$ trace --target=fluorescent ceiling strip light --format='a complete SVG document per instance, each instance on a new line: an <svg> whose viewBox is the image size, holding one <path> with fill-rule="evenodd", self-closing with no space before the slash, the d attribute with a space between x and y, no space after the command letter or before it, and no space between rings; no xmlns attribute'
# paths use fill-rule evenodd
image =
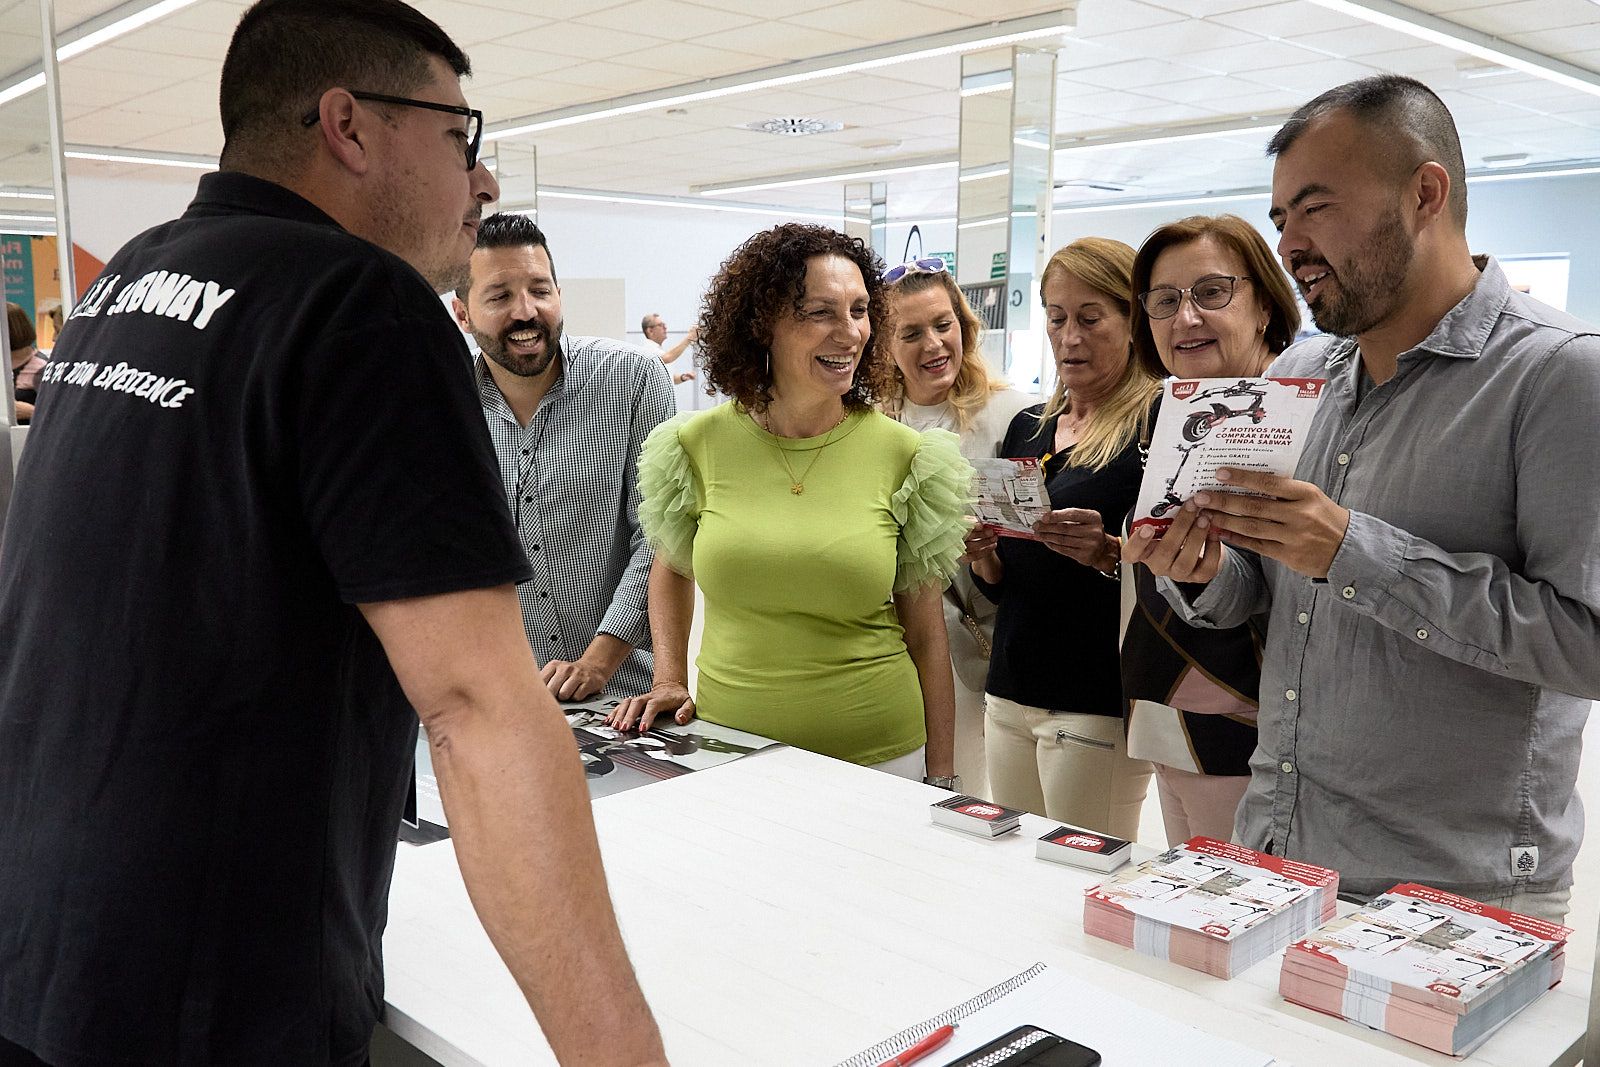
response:
<svg viewBox="0 0 1600 1067"><path fill-rule="evenodd" d="M1586 166L1554 169L1547 168L1524 171L1481 174L1468 174L1468 184L1548 178L1554 178L1600 174L1600 166Z"/></svg>
<svg viewBox="0 0 1600 1067"><path fill-rule="evenodd" d="M142 152L130 149L104 148L89 146L68 146L63 155L71 159L213 171L218 169L218 162L202 157L191 157Z"/></svg>
<svg viewBox="0 0 1600 1067"><path fill-rule="evenodd" d="M1291 112L1285 112L1280 115L1265 116L1242 123L1219 125L1209 123L1195 129L1169 128L1170 132L1152 131L1146 134L1133 133L1089 140L1081 140L1057 147L1058 153L1110 148L1141 148L1147 146L1237 136L1248 133L1275 130L1289 119Z"/></svg>
<svg viewBox="0 0 1600 1067"><path fill-rule="evenodd" d="M16 189L12 190L0 189L0 199L18 199L48 201L54 201L54 194L28 189Z"/></svg>
<svg viewBox="0 0 1600 1067"><path fill-rule="evenodd" d="M1119 201L1101 204L1063 206L1053 207L1052 214L1075 214L1102 211L1130 210L1136 209L1183 206L1270 198L1270 191L1264 190L1253 192L1150 199L1134 201Z"/></svg>
<svg viewBox="0 0 1600 1067"><path fill-rule="evenodd" d="M1003 176L1009 174L1010 169L1007 164L997 164L978 168L959 175L958 182L968 182Z"/></svg>
<svg viewBox="0 0 1600 1067"><path fill-rule="evenodd" d="M1408 7L1390 0L1311 0L1318 5L1397 32L1594 95L1600 95L1600 75L1499 38Z"/></svg>
<svg viewBox="0 0 1600 1067"><path fill-rule="evenodd" d="M790 188L807 185L845 182L917 172L956 168L959 162L955 158L847 171L781 177L742 184L735 183L696 187L695 191L702 196L726 195L772 189Z"/></svg>
<svg viewBox="0 0 1600 1067"><path fill-rule="evenodd" d="M105 14L78 27L57 48L57 61L64 61L192 5L198 0L159 0L154 4L136 2L122 5Z"/></svg>
<svg viewBox="0 0 1600 1067"><path fill-rule="evenodd" d="M538 190L539 199L560 199L641 206L706 210L833 222L840 221L842 212L826 213L772 206L730 204L665 197L572 189L545 189Z"/></svg>
<svg viewBox="0 0 1600 1067"><path fill-rule="evenodd" d="M958 224L958 230L969 230L1007 223L1009 221L1007 217L999 217L963 222Z"/></svg>
<svg viewBox="0 0 1600 1067"><path fill-rule="evenodd" d="M65 61L194 4L198 0L131 0L103 14L78 25L58 35L57 62ZM0 106L44 87L44 72L34 64L14 74L20 76L16 81L0 87Z"/></svg>
<svg viewBox="0 0 1600 1067"><path fill-rule="evenodd" d="M0 213L0 220L54 225L54 220L53 216L41 214L26 214Z"/></svg>
<svg viewBox="0 0 1600 1067"><path fill-rule="evenodd" d="M968 88L962 88L959 92L960 97L965 98L991 94L1000 92L1009 91L1012 87L1012 82L1008 79L1002 82Z"/></svg>
<svg viewBox="0 0 1600 1067"><path fill-rule="evenodd" d="M621 97L611 101L576 106L504 121L485 131L484 140L489 142L536 132L723 97L771 89L925 59L1059 36L1073 28L1070 16L1054 13L998 22L795 62L705 81Z"/></svg>

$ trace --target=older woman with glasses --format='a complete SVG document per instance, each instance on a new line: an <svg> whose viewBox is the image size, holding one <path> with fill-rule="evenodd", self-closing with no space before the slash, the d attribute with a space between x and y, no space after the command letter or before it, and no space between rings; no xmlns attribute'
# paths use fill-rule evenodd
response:
<svg viewBox="0 0 1600 1067"><path fill-rule="evenodd" d="M622 704L609 720L617 728L647 727L655 715L699 716L851 762L951 786L954 692L940 596L960 557L972 472L951 434L936 429L919 434L872 409L889 381L889 362L878 343L884 311L879 263L862 242L821 227L789 223L753 237L731 255L707 289L700 322L702 366L709 384L732 397L732 403L662 423L646 442L639 461L640 521L657 554L648 587L655 675L651 692ZM696 693L688 694L687 644L697 581L704 597L705 615Z"/></svg>
<svg viewBox="0 0 1600 1067"><path fill-rule="evenodd" d="M1153 762L1168 842L1176 844L1199 834L1228 840L1249 776L1248 760L1257 742L1256 715L1264 618L1229 630L1198 629L1181 622L1168 607L1148 569L1132 567L1137 602L1122 644L1122 682L1128 720L1129 755ZM1134 358L1152 374L1192 378L1237 378L1257 376L1292 342L1301 321L1292 291L1259 232L1238 216L1191 217L1160 227L1143 243L1133 266L1133 284L1140 295L1132 319Z"/></svg>
<svg viewBox="0 0 1600 1067"><path fill-rule="evenodd" d="M1047 332L1056 364L1058 383L1049 402L1016 415L1001 446L1001 456L1039 459L1053 511L1034 528L1038 541L996 537L981 527L967 538L972 571L980 590L998 603L994 647L987 682L986 748L990 795L999 803L1128 839L1135 837L1151 768L1126 754L1117 649L1120 607L1117 558L1102 532L1106 524L1119 524L1136 500L1141 474L1140 448L1159 381L1130 354L1133 249L1119 241L1083 237L1054 253L1040 282Z"/></svg>
<svg viewBox="0 0 1600 1067"><path fill-rule="evenodd" d="M982 325L939 258L929 258L893 267L885 273L887 301L887 349L895 364L892 379L881 406L884 412L915 430L942 429L959 434L961 453L970 461L998 457L1000 444L1014 416L1034 400L993 375L980 347ZM978 592L968 573L962 568L945 591L943 609L955 676L955 765L962 793L987 797L984 743L984 690L993 638L994 603Z"/></svg>

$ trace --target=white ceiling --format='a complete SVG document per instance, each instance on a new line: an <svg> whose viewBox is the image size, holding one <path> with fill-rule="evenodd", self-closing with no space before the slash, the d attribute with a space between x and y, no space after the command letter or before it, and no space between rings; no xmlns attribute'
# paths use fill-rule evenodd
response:
<svg viewBox="0 0 1600 1067"><path fill-rule="evenodd" d="M1386 70L1420 77L1442 95L1461 126L1469 167L1489 156L1525 153L1536 163L1600 157L1600 97L1522 74L1466 81L1457 65L1479 62L1300 0L1082 0L1059 59L1057 138L1283 112L1339 82ZM972 25L1059 10L1061 4L984 0L978 16L971 0L414 0L468 51L476 69L467 94L489 123ZM683 115L653 111L551 130L499 143L504 172L515 176L528 146L537 146L540 184L680 196L701 185L799 172L890 164L897 158L954 155L958 145L958 58L951 55L684 106ZM215 156L221 147L216 102L220 60L245 0L203 0L178 13L63 63L61 70L66 139L75 143ZM1268 177L1261 133L1180 143L1077 151L1058 156L1058 178L1127 187L1126 194L1067 188L1057 203L1122 195L1171 195L1262 185ZM1411 6L1587 69L1600 71L1600 6L1590 0L1411 0ZM889 178L891 216L954 212L954 170ZM840 185L827 184L741 194L738 200L837 210ZM803 116L844 122L841 132L783 139L738 128L774 116ZM57 0L57 22L62 31L116 6L116 0ZM0 0L0 64L16 54L10 7L33 8L33 0ZM106 164L105 173L138 174L143 168ZM0 127L13 126L10 109L0 109Z"/></svg>

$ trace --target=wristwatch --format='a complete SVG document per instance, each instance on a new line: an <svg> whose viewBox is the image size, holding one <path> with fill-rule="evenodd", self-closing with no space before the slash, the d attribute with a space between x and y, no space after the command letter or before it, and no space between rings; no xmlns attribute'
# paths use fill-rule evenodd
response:
<svg viewBox="0 0 1600 1067"><path fill-rule="evenodd" d="M959 775L929 775L922 778L923 783L954 792L959 792L961 788L961 779Z"/></svg>

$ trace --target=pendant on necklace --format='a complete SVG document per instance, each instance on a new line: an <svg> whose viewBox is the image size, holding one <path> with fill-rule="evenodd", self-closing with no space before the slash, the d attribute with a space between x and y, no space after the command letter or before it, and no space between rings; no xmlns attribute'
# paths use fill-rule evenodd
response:
<svg viewBox="0 0 1600 1067"><path fill-rule="evenodd" d="M799 495L803 493L804 489L803 485L799 483L793 483L791 486L791 493L794 495Z"/></svg>

